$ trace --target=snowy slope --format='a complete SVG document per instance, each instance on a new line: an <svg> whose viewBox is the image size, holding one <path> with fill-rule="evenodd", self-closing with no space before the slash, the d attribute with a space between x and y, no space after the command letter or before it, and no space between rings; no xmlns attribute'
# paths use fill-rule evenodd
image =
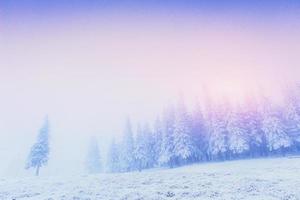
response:
<svg viewBox="0 0 300 200"><path fill-rule="evenodd" d="M149 200L154 199L158 200L165 199L169 200L180 199L188 200L193 199L258 199L263 200L280 199L285 200L300 199L300 158L295 157L291 158L259 159L203 164L195 165L173 169L160 169L143 172L138 172L118 174L106 174L82 176L64 177L36 177L17 179L0 179L0 200L22 199L43 200L43 199L52 200L68 199L77 200L92 200L97 199L110 200L108 199Z"/></svg>

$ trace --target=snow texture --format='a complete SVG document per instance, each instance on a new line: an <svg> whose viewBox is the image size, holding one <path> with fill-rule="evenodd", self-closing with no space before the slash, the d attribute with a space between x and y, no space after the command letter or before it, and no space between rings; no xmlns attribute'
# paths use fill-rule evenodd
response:
<svg viewBox="0 0 300 200"><path fill-rule="evenodd" d="M294 157L288 157L284 158L260 159L234 161L200 164L171 169L157 169L141 172L90 175L67 177L36 177L17 179L0 179L0 199L5 200L112 200L166 200L219 199L277 200L293 200L300 199L300 158Z"/></svg>

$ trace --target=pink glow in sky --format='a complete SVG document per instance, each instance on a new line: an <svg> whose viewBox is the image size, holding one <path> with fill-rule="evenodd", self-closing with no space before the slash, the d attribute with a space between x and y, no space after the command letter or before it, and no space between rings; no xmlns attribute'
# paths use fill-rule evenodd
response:
<svg viewBox="0 0 300 200"><path fill-rule="evenodd" d="M164 106L182 92L189 103L197 97L201 98L201 92L204 85L217 99L224 96L232 100L239 100L246 94L255 92L259 88L264 88L267 93L273 96L284 84L299 81L300 67L300 28L298 19L286 15L279 19L255 20L239 19L231 20L215 16L198 18L186 15L179 17L161 16L136 18L138 17L117 15L112 17L100 18L91 15L87 17L77 16L70 19L50 20L45 24L33 20L24 24L21 19L4 24L0 40L0 111L0 142L3 152L16 137L23 138L15 142L23 149L28 149L32 142L45 114L49 115L52 125L54 145L66 148L66 142L71 143L58 160L63 159L79 145L82 140L87 140L87 136L96 134L104 144L111 135L120 134L126 117L131 116L133 120L152 120L160 113ZM72 141L60 139L72 137Z"/></svg>

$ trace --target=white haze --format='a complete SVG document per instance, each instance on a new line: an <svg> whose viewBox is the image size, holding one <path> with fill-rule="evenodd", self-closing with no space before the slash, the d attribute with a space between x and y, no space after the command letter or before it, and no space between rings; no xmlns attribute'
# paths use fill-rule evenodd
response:
<svg viewBox="0 0 300 200"><path fill-rule="evenodd" d="M300 45L298 23L287 24L283 22L275 25L249 24L246 29L242 24L227 24L223 22L213 25L204 22L187 24L183 21L176 23L135 22L124 24L122 20L113 19L112 26L102 22L76 25L65 24L44 26L31 24L30 28L26 29L21 25L1 34L0 43L0 175L11 176L28 175L24 168L27 155L43 122L45 115L49 116L51 127L51 153L48 167L42 169L41 175L51 175L83 173L87 142L92 134L98 137L103 156L112 136L120 136L127 116L131 118L134 124L138 121L152 121L162 110L166 104L173 101L179 92L183 93L190 107L197 95L201 99L201 90L203 85L216 93L220 92L230 98L239 98L245 93L250 93L261 87L273 94L280 89L281 84L297 81L300 71L299 59Z"/></svg>

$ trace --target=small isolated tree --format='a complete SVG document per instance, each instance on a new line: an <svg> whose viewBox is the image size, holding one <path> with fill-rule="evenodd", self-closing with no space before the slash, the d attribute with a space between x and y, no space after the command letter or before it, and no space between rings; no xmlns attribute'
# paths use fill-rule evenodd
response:
<svg viewBox="0 0 300 200"><path fill-rule="evenodd" d="M36 172L35 173L37 177L39 175L40 167L41 167L47 164L48 160L49 150L49 124L47 116L44 123L44 124L40 130L38 135L36 143L32 146L30 153L27 160L26 169L33 168L35 168Z"/></svg>
<svg viewBox="0 0 300 200"><path fill-rule="evenodd" d="M96 173L100 173L102 170L102 166L101 157L97 140L95 137L92 137L89 144L87 157L86 160L86 167L88 171L88 172L93 174Z"/></svg>

